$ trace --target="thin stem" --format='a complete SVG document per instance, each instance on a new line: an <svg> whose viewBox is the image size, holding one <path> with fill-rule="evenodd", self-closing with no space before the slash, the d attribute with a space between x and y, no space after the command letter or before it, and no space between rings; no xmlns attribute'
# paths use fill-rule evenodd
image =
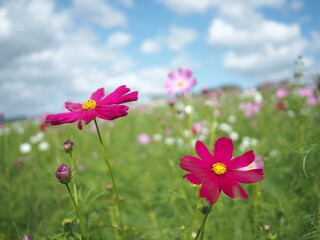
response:
<svg viewBox="0 0 320 240"><path fill-rule="evenodd" d="M119 218L120 228L123 236L124 234L124 227L123 223L122 218L121 206L119 198L118 190L114 176L112 170L111 166L108 160L108 159L103 142L99 128L96 120L94 117L94 121L97 131L101 148L104 158L106 164L108 168L109 173L112 181L113 189L115 196L115 201L117 206Z"/></svg>
<svg viewBox="0 0 320 240"><path fill-rule="evenodd" d="M84 236L85 240L88 240L89 239L88 234L86 230L86 229L83 218L80 212L77 202L76 202L74 197L70 189L68 184L65 184L68 190L69 194L71 198L77 213L79 220L80 224L80 228L82 233Z"/></svg>
<svg viewBox="0 0 320 240"><path fill-rule="evenodd" d="M75 197L75 200L78 205L78 198L77 189L75 181L73 181L73 189ZM71 167L72 171L74 170L75 166L73 157L72 152L69 152L69 154L71 161ZM74 175L73 178L74 180Z"/></svg>
<svg viewBox="0 0 320 240"><path fill-rule="evenodd" d="M201 233L201 237L200 239L202 240L204 235L205 224L208 216L211 210L212 205L211 204L206 214L200 227L195 238L195 240L197 240Z"/></svg>

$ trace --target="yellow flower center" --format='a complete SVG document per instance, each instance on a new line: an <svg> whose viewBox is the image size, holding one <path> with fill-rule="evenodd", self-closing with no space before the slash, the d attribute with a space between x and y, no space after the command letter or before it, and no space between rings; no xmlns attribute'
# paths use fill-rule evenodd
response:
<svg viewBox="0 0 320 240"><path fill-rule="evenodd" d="M178 82L178 86L183 86L185 84L182 82Z"/></svg>
<svg viewBox="0 0 320 240"><path fill-rule="evenodd" d="M225 173L227 170L226 165L222 163L216 163L214 164L213 164L212 168L213 172L217 174L217 175L221 175Z"/></svg>
<svg viewBox="0 0 320 240"><path fill-rule="evenodd" d="M96 101L95 101L91 99L90 99L86 101L82 104L82 109L85 110L91 110L95 109L96 105Z"/></svg>

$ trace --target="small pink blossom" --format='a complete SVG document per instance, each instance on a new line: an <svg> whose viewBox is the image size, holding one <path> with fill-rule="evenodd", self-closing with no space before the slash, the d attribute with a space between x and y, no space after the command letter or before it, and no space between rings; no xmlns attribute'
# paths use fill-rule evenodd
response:
<svg viewBox="0 0 320 240"><path fill-rule="evenodd" d="M255 159L251 164L246 167L244 167L237 170L239 170L244 171L256 169L263 169L264 167L264 162L263 157L259 155L255 155Z"/></svg>
<svg viewBox="0 0 320 240"><path fill-rule="evenodd" d="M317 99L314 97L308 97L307 101L308 105L313 106L317 104Z"/></svg>
<svg viewBox="0 0 320 240"><path fill-rule="evenodd" d="M192 78L192 74L193 74L191 70L186 68L180 68L179 67L178 72L170 72L168 75L169 79L165 81L165 88L169 94L185 93L190 92L191 88L195 86L197 82L197 78Z"/></svg>
<svg viewBox="0 0 320 240"><path fill-rule="evenodd" d="M138 93L137 91L129 93L130 89L123 85L119 87L109 95L105 96L104 88L100 88L91 95L90 99L86 101L82 104L80 103L76 103L66 102L65 107L69 112L57 114L47 115L45 118L45 122L54 125L58 125L68 123L72 123L78 121L78 128L82 130L82 125L83 123L87 124L97 117L107 120L113 120L117 118L123 117L127 115L129 107L125 105L119 105L127 102L136 101L138 98Z"/></svg>
<svg viewBox="0 0 320 240"><path fill-rule="evenodd" d="M195 150L200 158L188 155L182 156L180 163L181 168L190 172L182 177L186 178L189 182L198 185L202 184L200 190L200 197L205 199L212 205L217 201L222 190L227 195L232 198L240 197L246 199L250 198L238 182L245 183L255 183L263 180L263 169L257 169L245 171L239 171L240 168L247 167L254 161L255 157L253 151L249 151L238 157L232 158L233 152L233 143L231 139L225 137L221 137L215 142L213 154L211 154L206 146L200 141L196 142Z"/></svg>
<svg viewBox="0 0 320 240"><path fill-rule="evenodd" d="M288 97L288 90L283 88L281 88L277 90L276 93L277 98L281 99L286 97L287 95Z"/></svg>
<svg viewBox="0 0 320 240"><path fill-rule="evenodd" d="M256 114L258 114L260 111L261 105L260 103L250 102L241 102L239 105L239 109L243 111L245 116L249 118Z"/></svg>
<svg viewBox="0 0 320 240"><path fill-rule="evenodd" d="M138 135L137 138L137 142L141 145L145 145L150 143L151 141L151 139L149 135L145 133L142 133Z"/></svg>
<svg viewBox="0 0 320 240"><path fill-rule="evenodd" d="M200 133L202 128L202 127L201 123L194 123L192 126L192 133L195 135Z"/></svg>
<svg viewBox="0 0 320 240"><path fill-rule="evenodd" d="M303 87L305 88L300 88L299 91L299 95L302 97L306 97L308 98L313 97L314 91L312 87Z"/></svg>

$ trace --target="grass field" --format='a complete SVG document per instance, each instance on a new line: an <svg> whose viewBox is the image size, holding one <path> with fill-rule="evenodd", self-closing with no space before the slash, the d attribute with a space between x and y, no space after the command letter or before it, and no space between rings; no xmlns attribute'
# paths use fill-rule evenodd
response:
<svg viewBox="0 0 320 240"><path fill-rule="evenodd" d="M272 239L287 240L320 239L320 173L319 168L320 146L320 104L308 104L307 98L299 95L300 86L285 85L281 87L288 91L288 95L280 99L275 95L279 85L260 88L259 110L247 117L239 107L240 102L252 100L239 89L227 88L195 96L190 95L178 98L172 106L164 100L153 101L147 104L136 104L130 105L129 115L113 121L99 121L102 136L118 187L127 239L149 240L154 239L193 239L204 217L200 210L209 203L199 197L199 186L194 186L181 177L187 173L179 167L179 158L186 154L196 156L193 143L200 138L211 150L217 138L222 136L233 137L235 149L234 156L238 156L249 150L253 150L264 159L264 167L265 179L260 183L242 185L251 199L245 200L240 198L232 199L223 194L213 206L207 221L204 239L223 240L257 240ZM71 139L74 143L72 157L77 166L73 169L74 175L70 186L76 183L78 200L90 239L118 239L116 206L112 198L112 191L105 186L112 183L102 155L97 134L93 121L80 131L75 124L70 124L48 127L43 133L39 128L41 121L28 121L4 122L0 135L1 171L0 240L21 239L25 234L35 239L80 239L80 231L76 213L65 186L55 179L55 170L63 163L71 166L71 157L63 149L63 142ZM136 140L141 133L145 133L143 143ZM317 88L313 88L314 94L318 97Z"/></svg>

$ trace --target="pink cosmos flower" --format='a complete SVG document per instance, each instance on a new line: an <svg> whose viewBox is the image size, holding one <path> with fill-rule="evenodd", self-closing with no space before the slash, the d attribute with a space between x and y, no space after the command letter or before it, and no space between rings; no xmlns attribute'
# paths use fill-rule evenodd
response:
<svg viewBox="0 0 320 240"><path fill-rule="evenodd" d="M299 91L299 95L302 97L309 97L307 98L313 97L314 91L315 90L311 87L303 87L305 88L300 88Z"/></svg>
<svg viewBox="0 0 320 240"><path fill-rule="evenodd" d="M264 167L264 162L263 157L259 155L255 155L255 159L252 163L245 167L238 169L239 170L243 171L257 169L263 169Z"/></svg>
<svg viewBox="0 0 320 240"><path fill-rule="evenodd" d="M197 79L195 78L192 79L192 74L193 74L191 70L186 68L179 68L177 73L175 72L170 72L168 75L169 79L165 81L165 87L167 91L169 94L184 93L189 92L193 86L195 86L197 82Z"/></svg>
<svg viewBox="0 0 320 240"><path fill-rule="evenodd" d="M288 94L288 90L283 88L281 88L277 90L276 93L277 98L281 99L286 97Z"/></svg>
<svg viewBox="0 0 320 240"><path fill-rule="evenodd" d="M90 99L86 101L82 104L80 103L76 103L66 102L65 106L70 112L48 115L46 117L44 122L49 123L52 125L58 125L68 123L72 123L78 121L78 128L82 130L82 122L87 124L97 117L107 120L113 120L117 118L122 117L127 115L129 107L125 105L118 105L126 102L136 101L138 98L138 93L137 91L129 93L130 89L124 85L119 87L109 95L105 96L104 87L97 90L91 95Z"/></svg>
<svg viewBox="0 0 320 240"><path fill-rule="evenodd" d="M239 105L239 109L243 111L245 116L249 118L256 114L258 114L260 111L260 109L262 105L260 103L256 103L251 101L249 102L241 102Z"/></svg>
<svg viewBox="0 0 320 240"><path fill-rule="evenodd" d="M245 171L239 171L239 169L248 166L254 161L255 157L253 151L249 151L238 157L232 159L233 151L233 143L231 139L225 137L221 137L216 142L214 147L213 156L209 151L207 147L200 141L196 142L195 150L200 158L192 156L186 155L181 158L180 167L191 173L182 176L192 183L197 185L202 184L200 191L200 197L204 198L212 205L217 201L222 190L227 195L232 198L240 197L248 200L248 196L238 182L245 183L255 183L262 180L264 174L262 169L257 169Z"/></svg>
<svg viewBox="0 0 320 240"><path fill-rule="evenodd" d="M151 139L149 135L145 133L142 133L137 136L137 140L138 144L143 145L149 144L151 141Z"/></svg>

